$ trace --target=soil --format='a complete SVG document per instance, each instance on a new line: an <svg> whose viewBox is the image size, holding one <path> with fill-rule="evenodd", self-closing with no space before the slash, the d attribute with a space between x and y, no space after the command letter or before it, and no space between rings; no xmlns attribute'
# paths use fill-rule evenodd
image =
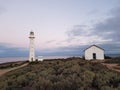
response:
<svg viewBox="0 0 120 90"><path fill-rule="evenodd" d="M6 69L1 69L0 72L0 76L1 76L6 73L13 70L23 67L29 64L27 63L23 64L23 65L12 68Z"/></svg>
<svg viewBox="0 0 120 90"><path fill-rule="evenodd" d="M102 63L104 65L109 69L119 72L120 72L120 66L117 65L119 64L114 64Z"/></svg>

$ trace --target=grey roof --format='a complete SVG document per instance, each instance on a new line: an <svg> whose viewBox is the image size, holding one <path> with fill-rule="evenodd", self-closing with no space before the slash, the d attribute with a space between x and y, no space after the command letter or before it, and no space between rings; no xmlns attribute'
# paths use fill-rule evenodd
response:
<svg viewBox="0 0 120 90"><path fill-rule="evenodd" d="M94 46L100 49L104 50L104 49L96 45L92 45L90 46L83 51L85 51L93 46Z"/></svg>

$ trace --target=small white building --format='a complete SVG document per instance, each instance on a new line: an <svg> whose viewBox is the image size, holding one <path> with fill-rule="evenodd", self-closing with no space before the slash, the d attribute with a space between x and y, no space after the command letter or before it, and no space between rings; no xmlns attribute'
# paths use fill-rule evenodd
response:
<svg viewBox="0 0 120 90"><path fill-rule="evenodd" d="M104 49L103 49L100 47L95 45L91 45L91 46L85 49L84 51L84 55L86 60L93 60L91 59L103 60L104 58Z"/></svg>
<svg viewBox="0 0 120 90"><path fill-rule="evenodd" d="M38 61L43 61L43 59L44 61L43 56L38 56L37 59L38 57Z"/></svg>

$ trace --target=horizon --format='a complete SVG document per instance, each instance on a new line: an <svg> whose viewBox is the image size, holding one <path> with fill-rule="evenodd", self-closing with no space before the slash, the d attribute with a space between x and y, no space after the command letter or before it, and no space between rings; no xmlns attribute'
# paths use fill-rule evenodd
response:
<svg viewBox="0 0 120 90"><path fill-rule="evenodd" d="M104 49L105 49L105 54L119 54L120 56L120 37L119 39L120 33L120 1L118 0L107 0L101 1L97 0L93 2L88 0L73 0L57 0L59 1L51 0L44 0L46 1L39 0L33 1L35 0L21 0L17 1L13 0L1 0L0 3L0 57L15 56L28 56L29 52L29 34L31 30L34 31L35 35L35 42L36 56L53 56L51 55L62 56L70 55L72 56L79 55L79 56L84 54L83 50L93 44L97 45Z"/></svg>

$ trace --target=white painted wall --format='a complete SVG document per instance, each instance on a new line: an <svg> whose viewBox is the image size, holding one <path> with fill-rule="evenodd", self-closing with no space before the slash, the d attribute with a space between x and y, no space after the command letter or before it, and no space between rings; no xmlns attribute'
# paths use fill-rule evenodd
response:
<svg viewBox="0 0 120 90"><path fill-rule="evenodd" d="M30 63L31 61L35 61L35 53L34 40L35 37L33 36L35 35L30 33L30 37L28 38L30 38L30 42L29 53L29 59Z"/></svg>
<svg viewBox="0 0 120 90"><path fill-rule="evenodd" d="M105 59L104 58L104 50L101 49L95 46L91 46L91 47L85 50L85 58L86 60L90 60L93 59L93 53L96 53L96 59L101 60Z"/></svg>
<svg viewBox="0 0 120 90"><path fill-rule="evenodd" d="M38 56L37 59L38 57L38 61L43 61L44 60L42 56Z"/></svg>

